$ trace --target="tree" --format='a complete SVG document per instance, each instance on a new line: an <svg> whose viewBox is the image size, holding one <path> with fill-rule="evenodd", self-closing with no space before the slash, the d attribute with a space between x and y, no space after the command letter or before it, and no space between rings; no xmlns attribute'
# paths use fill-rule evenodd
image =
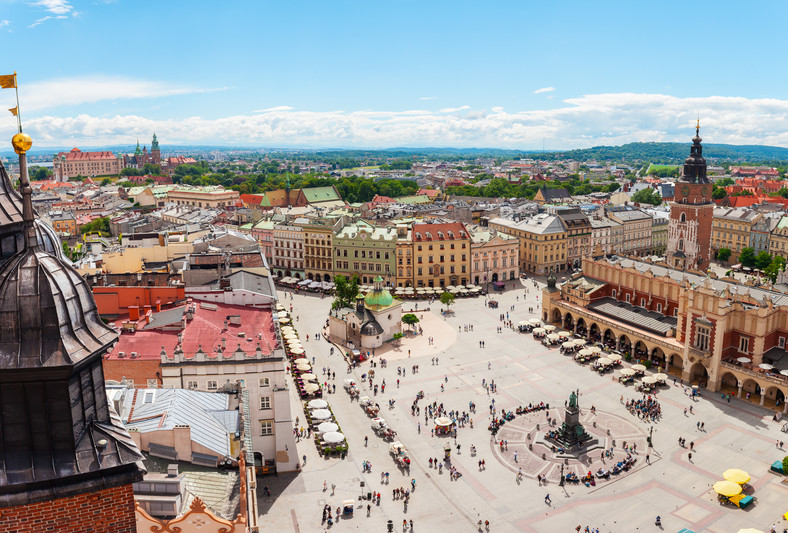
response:
<svg viewBox="0 0 788 533"><path fill-rule="evenodd" d="M455 299L454 295L449 292L443 292L440 297L440 302L446 306L448 311L450 305L454 303Z"/></svg>
<svg viewBox="0 0 788 533"><path fill-rule="evenodd" d="M754 267L756 258L754 249L750 247L746 247L741 250L739 257L739 262L744 266L750 267Z"/></svg>
<svg viewBox="0 0 788 533"><path fill-rule="evenodd" d="M717 252L716 256L717 260L725 262L729 259L732 253L731 249L726 248L722 248L717 251Z"/></svg>
<svg viewBox="0 0 788 533"><path fill-rule="evenodd" d="M81 226L80 231L81 234L85 234L91 232L98 232L102 235L110 235L110 221L109 217L101 217Z"/></svg>
<svg viewBox="0 0 788 533"><path fill-rule="evenodd" d="M101 182L101 186L104 186L111 185L112 181L111 178L107 177L105 177Z"/></svg>
<svg viewBox="0 0 788 533"><path fill-rule="evenodd" d="M662 198L660 194L655 189L649 188L645 188L647 189L642 189L634 193L631 198L633 202L649 204L654 205L660 205L662 202Z"/></svg>
<svg viewBox="0 0 788 533"><path fill-rule="evenodd" d="M392 337L396 344L398 345L401 343L401 339L404 337L403 333L399 332L395 332Z"/></svg>
<svg viewBox="0 0 788 533"><path fill-rule="evenodd" d="M788 473L788 456L785 456L782 462L783 469L783 473Z"/></svg>
<svg viewBox="0 0 788 533"><path fill-rule="evenodd" d="M354 303L357 298L359 291L359 279L357 275L354 275L349 281L344 275L337 275L334 280L336 297L332 305L332 309L338 309L348 307L352 308Z"/></svg>
<svg viewBox="0 0 788 533"><path fill-rule="evenodd" d="M786 259L780 256L775 255L771 262L764 270L765 275L774 283L777 281L777 277L779 273L784 271L786 267Z"/></svg>
<svg viewBox="0 0 788 533"><path fill-rule="evenodd" d="M727 193L725 189L721 188L716 188L713 190L712 197L714 199L721 199L726 197Z"/></svg>
<svg viewBox="0 0 788 533"><path fill-rule="evenodd" d="M49 179L53 173L51 170L45 167L31 166L28 172L30 180L35 181L40 181Z"/></svg>
<svg viewBox="0 0 788 533"><path fill-rule="evenodd" d="M764 270L770 265L772 261L772 257L769 253L765 251L760 251L757 255L755 259L755 267L760 270Z"/></svg>
<svg viewBox="0 0 788 533"><path fill-rule="evenodd" d="M150 163L145 163L142 171L142 175L161 175L161 166L156 164Z"/></svg>
<svg viewBox="0 0 788 533"><path fill-rule="evenodd" d="M406 314L401 317L401 321L405 324L412 327L420 321L418 317L415 314L409 313L407 314Z"/></svg>
<svg viewBox="0 0 788 533"><path fill-rule="evenodd" d="M727 186L734 185L735 181L731 178L727 177L726 178L722 178L716 181L715 185L719 187L723 187Z"/></svg>
<svg viewBox="0 0 788 533"><path fill-rule="evenodd" d="M784 187L780 189L779 189L776 194L784 198L788 198L788 188Z"/></svg>

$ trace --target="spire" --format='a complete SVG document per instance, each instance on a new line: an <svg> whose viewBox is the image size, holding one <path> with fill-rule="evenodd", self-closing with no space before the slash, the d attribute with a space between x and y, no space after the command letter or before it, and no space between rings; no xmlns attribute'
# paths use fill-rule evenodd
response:
<svg viewBox="0 0 788 533"><path fill-rule="evenodd" d="M136 149L135 150L134 155L141 155L141 150L139 142L139 139L137 139Z"/></svg>
<svg viewBox="0 0 788 533"><path fill-rule="evenodd" d="M151 146L151 152L158 151L160 151L158 140L155 132L154 131Z"/></svg>
<svg viewBox="0 0 788 533"><path fill-rule="evenodd" d="M35 216L32 204L32 190L29 180L26 153L32 145L32 140L29 135L19 132L12 139L12 144L16 153L19 155L20 175L20 190L22 197L22 212L25 231L25 246L28 248L34 248L38 246L38 241L36 231L34 226Z"/></svg>

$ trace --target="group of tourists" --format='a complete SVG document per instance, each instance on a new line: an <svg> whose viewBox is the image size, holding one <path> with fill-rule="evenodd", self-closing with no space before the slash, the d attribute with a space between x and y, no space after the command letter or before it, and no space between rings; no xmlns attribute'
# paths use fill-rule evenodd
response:
<svg viewBox="0 0 788 533"><path fill-rule="evenodd" d="M645 395L641 400L627 400L625 405L631 414L636 415L641 419L645 421L656 422L661 416L661 407L658 401L654 398Z"/></svg>

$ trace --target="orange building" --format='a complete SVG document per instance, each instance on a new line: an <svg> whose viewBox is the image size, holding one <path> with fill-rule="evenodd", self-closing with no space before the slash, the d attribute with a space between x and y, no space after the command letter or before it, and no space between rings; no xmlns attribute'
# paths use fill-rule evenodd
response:
<svg viewBox="0 0 788 533"><path fill-rule="evenodd" d="M125 314L135 314L139 317L140 309L150 308L157 312L161 311L161 307L185 300L185 286L159 286L153 287L131 286L94 286L92 290L97 304L99 314L103 316L115 316Z"/></svg>

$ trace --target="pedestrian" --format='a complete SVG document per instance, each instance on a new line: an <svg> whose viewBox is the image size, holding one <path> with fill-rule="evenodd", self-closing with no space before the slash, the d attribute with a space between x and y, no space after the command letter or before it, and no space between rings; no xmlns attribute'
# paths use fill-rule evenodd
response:
<svg viewBox="0 0 788 533"><path fill-rule="evenodd" d="M365 436L364 440L365 444L365 447L369 446L368 445L368 436Z"/></svg>
<svg viewBox="0 0 788 533"><path fill-rule="evenodd" d="M544 498L546 504L551 505L551 501L549 493L547 495L546 493L545 500Z"/></svg>
<svg viewBox="0 0 788 533"><path fill-rule="evenodd" d="M694 451L694 442L693 440L690 444L690 450L693 451Z"/></svg>
<svg viewBox="0 0 788 533"><path fill-rule="evenodd" d="M691 451L688 455L688 461L691 462L692 462L692 455Z"/></svg>
<svg viewBox="0 0 788 533"><path fill-rule="evenodd" d="M645 458L646 463L649 464L650 464L650 456L648 453Z"/></svg>

